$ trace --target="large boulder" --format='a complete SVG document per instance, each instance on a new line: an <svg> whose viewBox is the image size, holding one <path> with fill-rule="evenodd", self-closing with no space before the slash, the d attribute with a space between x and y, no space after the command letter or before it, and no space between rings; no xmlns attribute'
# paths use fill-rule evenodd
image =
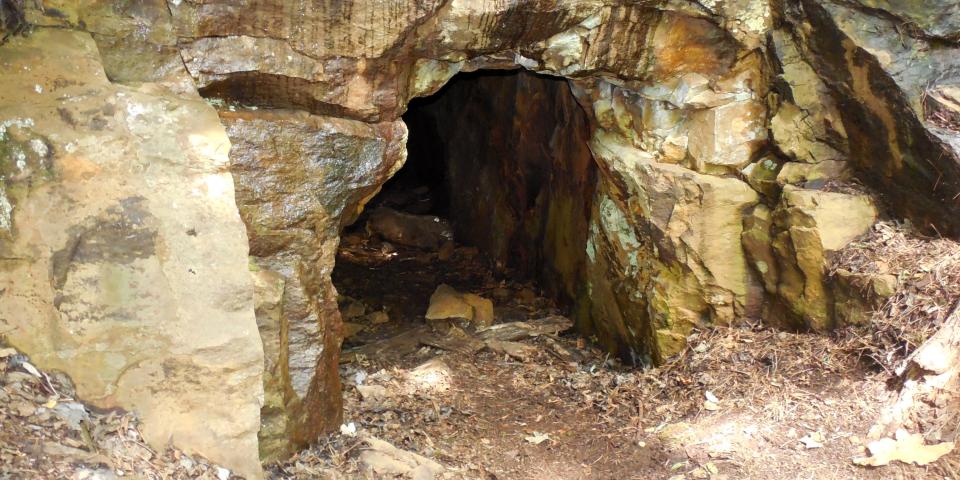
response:
<svg viewBox="0 0 960 480"><path fill-rule="evenodd" d="M929 90L960 83L960 48L953 42L944 42L929 35L951 38L950 31L956 32L957 7L953 1L895 2L880 0L864 0L857 2L802 0L788 5L784 18L798 44L804 60L812 66L841 107L838 112L848 139L850 159L862 181L882 193L891 209L898 215L911 218L917 226L930 232L954 236L960 233L960 134L933 121L925 110L924 102ZM887 13L862 7L886 9Z"/></svg>
<svg viewBox="0 0 960 480"><path fill-rule="evenodd" d="M39 367L64 371L74 379L80 397L98 407L131 409L141 416L144 438L158 449L170 444L204 456L252 479L262 475L256 454L262 387L263 355L254 317L253 290L247 267L247 242L237 209L227 156L230 144L213 108L198 98L179 98L150 83L131 88L109 83L90 33L40 27L27 37L12 37L0 50L0 265L0 329L10 342L27 353Z"/></svg>

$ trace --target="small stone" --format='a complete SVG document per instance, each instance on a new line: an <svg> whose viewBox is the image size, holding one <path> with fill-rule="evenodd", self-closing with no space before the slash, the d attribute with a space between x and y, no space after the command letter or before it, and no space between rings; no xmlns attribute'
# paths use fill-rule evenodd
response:
<svg viewBox="0 0 960 480"><path fill-rule="evenodd" d="M474 316L474 307L465 301L462 295L453 288L445 284L441 284L431 296L429 306L425 316L428 320L437 320L457 318L472 320Z"/></svg>
<svg viewBox="0 0 960 480"><path fill-rule="evenodd" d="M370 312L366 317L367 321L372 324L377 325L387 323L390 321L390 318L386 311L381 311Z"/></svg>
<svg viewBox="0 0 960 480"><path fill-rule="evenodd" d="M364 402L371 401L377 401L385 398L388 396L388 392L386 388L380 385L357 385L356 388Z"/></svg>
<svg viewBox="0 0 960 480"><path fill-rule="evenodd" d="M367 327L364 325L351 322L343 322L343 339L349 339L355 336Z"/></svg>

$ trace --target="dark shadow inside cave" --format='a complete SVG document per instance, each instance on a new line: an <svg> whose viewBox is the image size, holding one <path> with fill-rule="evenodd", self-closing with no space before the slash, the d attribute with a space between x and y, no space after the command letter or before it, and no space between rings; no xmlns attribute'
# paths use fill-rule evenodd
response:
<svg viewBox="0 0 960 480"><path fill-rule="evenodd" d="M407 162L367 205L361 217L344 231L332 279L338 291L345 336L343 361L362 357L385 363L422 360L430 348L468 353L484 346L475 336L489 324L536 320L558 315L576 319L578 306L586 299L585 255L591 205L597 178L596 166L587 145L589 137L588 120L565 80L518 71L484 71L458 75L435 95L413 101L403 118L409 129ZM449 319L424 319L430 308L433 316L449 315ZM492 319L489 305L475 295L492 302Z"/></svg>

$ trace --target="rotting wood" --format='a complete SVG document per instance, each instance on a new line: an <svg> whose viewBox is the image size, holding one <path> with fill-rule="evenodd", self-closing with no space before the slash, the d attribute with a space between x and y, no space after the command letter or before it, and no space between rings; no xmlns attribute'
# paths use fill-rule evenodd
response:
<svg viewBox="0 0 960 480"><path fill-rule="evenodd" d="M544 335L557 334L569 329L573 327L573 322L568 318L557 315L550 315L545 317L524 322L512 322L494 325L477 333L477 337L482 340L515 341Z"/></svg>

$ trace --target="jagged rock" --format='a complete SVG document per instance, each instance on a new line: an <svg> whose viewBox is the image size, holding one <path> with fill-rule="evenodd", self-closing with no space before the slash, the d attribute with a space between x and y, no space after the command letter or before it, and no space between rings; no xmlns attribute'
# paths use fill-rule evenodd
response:
<svg viewBox="0 0 960 480"><path fill-rule="evenodd" d="M744 230L741 237L745 253L754 269L759 273L766 291L770 294L776 294L779 279L778 262L773 251L771 234L773 226L773 218L770 210L765 204L757 204L744 220Z"/></svg>
<svg viewBox="0 0 960 480"><path fill-rule="evenodd" d="M709 166L728 167L736 171L746 166L767 138L766 119L766 108L761 102L754 100L747 100L700 111L691 115L689 126L689 151L697 166L696 170L709 171Z"/></svg>
<svg viewBox="0 0 960 480"><path fill-rule="evenodd" d="M777 58L781 72L779 77L784 88L783 98L770 122L770 129L778 148L788 156L799 162L812 163L827 161L846 161L849 151L845 129L833 98L828 88L810 65L803 58L794 40L787 32L776 30L771 33L771 46Z"/></svg>
<svg viewBox="0 0 960 480"><path fill-rule="evenodd" d="M0 327L10 342L28 353L39 368L63 370L73 378L80 398L100 408L122 407L138 412L145 440L158 448L173 444L219 462L252 479L262 475L256 456L262 386L263 355L254 317L253 288L246 262L247 246L234 197L233 182L226 170L229 141L212 108L204 102L177 97L149 83L133 88L110 83L104 73L96 45L89 34L70 30L38 28L26 37L12 37L0 50L0 165L13 220L0 243L4 267L0 273Z"/></svg>
<svg viewBox="0 0 960 480"><path fill-rule="evenodd" d="M230 169L237 185L236 199L249 238L251 261L260 271L269 272L282 289L281 297L274 297L276 316L267 319L268 311L260 308L257 313L261 329L265 358L265 403L261 412L260 453L264 460L279 459L315 438L320 432L333 430L340 425L340 396L322 393L339 391L338 348L342 340L341 321L330 273L334 263L339 227L355 219L363 203L404 161L405 128L398 122L375 124L316 116L296 111L219 111L232 142Z"/></svg>
<svg viewBox="0 0 960 480"><path fill-rule="evenodd" d="M909 217L920 228L946 235L956 235L960 230L960 204L956 200L960 190L960 138L925 119L923 113L923 98L931 87L958 83L956 72L960 65L960 47L950 43L941 44L902 26L898 19L838 1L800 0L784 17L791 32L803 46L803 56L828 86L833 97L843 101L843 108L838 111L849 141L851 163L856 167L858 178L884 193L888 203L898 215ZM927 18L919 23L927 28L932 18L956 19L956 6L946 7L944 2L894 2L866 0L862 4L874 4L910 21Z"/></svg>
<svg viewBox="0 0 960 480"><path fill-rule="evenodd" d="M774 225L771 244L777 259L777 295L789 312L799 318L804 326L823 331L832 328L835 324L832 295L826 283L827 254L842 248L857 237L867 232L877 219L877 210L870 198L864 195L858 195L802 189L791 186L785 186L780 204L773 213ZM775 311L766 317L772 320L780 313ZM763 275L772 275L770 270Z"/></svg>
<svg viewBox="0 0 960 480"><path fill-rule="evenodd" d="M842 161L837 161L825 160L818 163L813 163L787 162L781 168L776 177L776 183L780 185L792 184L793 185L802 185L814 182L822 184L828 181L842 181L849 180L851 173L846 162Z"/></svg>
<svg viewBox="0 0 960 480"><path fill-rule="evenodd" d="M765 157L746 166L741 172L746 182L754 189L768 198L774 199L779 196L781 186L777 181L779 171L782 167L781 163L774 157Z"/></svg>
<svg viewBox="0 0 960 480"><path fill-rule="evenodd" d="M728 324L758 308L757 285L750 272L740 240L745 212L759 200L757 193L740 180L705 175L674 165L661 164L608 136L598 135L591 143L594 154L614 171L629 172L618 179L626 185L625 199L602 198L597 202L599 209L593 216L597 224L591 226L591 242L588 246L588 257L593 267L591 279L594 295L603 295L610 300L593 299L597 314L613 320L606 328L620 328L618 335L631 331L634 338L647 334L657 359L677 352L690 330L705 319L713 323ZM601 293L597 288L611 280L604 280L611 268L618 272L617 277L631 280L621 283L616 292ZM626 215L622 202L641 213L636 216ZM628 325L614 320L622 318L640 324Z"/></svg>
<svg viewBox="0 0 960 480"><path fill-rule="evenodd" d="M898 18L905 26L913 28L920 28L925 35L956 41L960 39L960 5L951 0L926 0L922 2L902 2L894 0L855 0L862 6L883 11Z"/></svg>

